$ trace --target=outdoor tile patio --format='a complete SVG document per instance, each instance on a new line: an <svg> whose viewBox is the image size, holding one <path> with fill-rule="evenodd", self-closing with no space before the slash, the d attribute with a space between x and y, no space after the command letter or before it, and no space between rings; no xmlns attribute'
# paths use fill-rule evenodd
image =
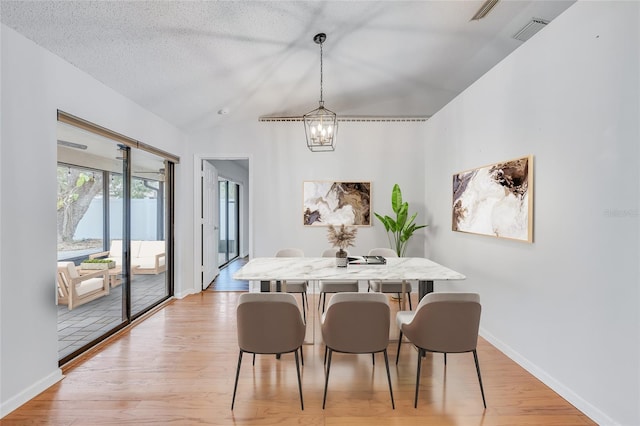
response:
<svg viewBox="0 0 640 426"><path fill-rule="evenodd" d="M110 289L110 294L75 308L69 311L66 305L58 305L58 351L59 359L64 358L88 343L100 337L118 325L123 321L122 297L123 285ZM165 297L166 291L165 273L155 275L133 275L132 298L132 313L136 313ZM249 282L233 280L232 275L247 262L246 258L233 261L221 270L219 275L208 289L210 291L249 291Z"/></svg>
<svg viewBox="0 0 640 426"><path fill-rule="evenodd" d="M123 319L122 299L123 285L111 289L109 295L100 298L75 308L69 311L66 305L58 305L58 348L59 360L67 356L93 340L98 338L121 323ZM157 275L134 275L132 290L132 313L137 313L154 303L164 298L167 293L166 287L165 272Z"/></svg>

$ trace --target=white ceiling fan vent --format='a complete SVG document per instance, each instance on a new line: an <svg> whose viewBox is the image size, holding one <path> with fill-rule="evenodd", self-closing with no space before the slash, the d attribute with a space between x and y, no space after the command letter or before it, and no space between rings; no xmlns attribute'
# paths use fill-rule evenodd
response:
<svg viewBox="0 0 640 426"><path fill-rule="evenodd" d="M530 22L526 24L523 28L514 35L513 38L524 42L528 40L550 22L548 21L537 18L533 18Z"/></svg>

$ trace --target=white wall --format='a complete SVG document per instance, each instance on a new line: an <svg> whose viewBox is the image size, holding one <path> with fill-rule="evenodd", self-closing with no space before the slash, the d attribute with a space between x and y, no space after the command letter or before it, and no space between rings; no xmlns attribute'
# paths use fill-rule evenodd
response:
<svg viewBox="0 0 640 426"><path fill-rule="evenodd" d="M272 256L279 248L296 247L303 249L307 256L318 256L329 246L326 237L327 227L304 227L302 191L304 180L370 181L372 186L372 210L392 215L390 200L393 183L399 183L403 191L404 199L409 202L411 211L419 211L418 220L425 221L429 207L422 202L425 187L424 172L424 123L341 123L335 152L311 153L306 146L303 123L259 123L256 116L256 123L245 123L241 126L233 123L217 128L213 134L192 135L189 144L195 155L203 158L220 157L250 158L251 180L252 240L250 244L253 256ZM366 254L371 247L389 246L384 227L372 216L373 227L359 227L355 247L349 250L355 254ZM418 231L408 250L408 254L423 255L424 232Z"/></svg>
<svg viewBox="0 0 640 426"><path fill-rule="evenodd" d="M426 249L434 259L467 275L466 282L450 285L436 284L436 289L472 290L480 293L483 304L482 335L529 370L600 424L640 425L640 387L639 206L639 117L640 4L636 2L578 2L439 112L427 123L426 200L434 211ZM534 244L530 244L451 232L451 176L456 172L533 153L535 160L535 180ZM499 395L487 394L488 405L499 404Z"/></svg>
<svg viewBox="0 0 640 426"><path fill-rule="evenodd" d="M44 50L2 24L1 29L2 91L0 192L2 196L0 222L0 417L5 415L61 378L58 366L57 337L57 318L55 302L56 232L56 110L62 110L180 156L185 136L178 130L57 57ZM177 182L183 181L178 165ZM176 232L180 234L183 224L178 223ZM177 286L183 285L178 275Z"/></svg>

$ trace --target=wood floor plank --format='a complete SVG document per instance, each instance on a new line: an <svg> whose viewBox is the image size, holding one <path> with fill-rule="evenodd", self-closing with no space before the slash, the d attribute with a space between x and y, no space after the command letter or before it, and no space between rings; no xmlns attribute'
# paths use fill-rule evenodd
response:
<svg viewBox="0 0 640 426"><path fill-rule="evenodd" d="M254 367L249 356L243 358L234 412L230 408L238 354L235 318L235 309L239 294L208 291L172 302L131 329L64 368L65 379L2 419L2 425L201 425L282 425L499 425L594 425L591 420L481 338L478 350L488 408L483 409L473 358L470 354L449 355L446 368L441 354L430 354L423 360L418 409L413 407L417 353L409 344L403 344L398 367L395 363L396 342L389 345L390 366L396 409L391 406L383 357L378 355L374 366L369 355L335 354L332 364L326 409L322 409L324 380L323 351L316 323L316 344L304 346L304 365L302 372L304 411L300 410L294 355L283 355L279 361L273 356L258 356ZM317 299L311 294L310 305L316 307Z"/></svg>

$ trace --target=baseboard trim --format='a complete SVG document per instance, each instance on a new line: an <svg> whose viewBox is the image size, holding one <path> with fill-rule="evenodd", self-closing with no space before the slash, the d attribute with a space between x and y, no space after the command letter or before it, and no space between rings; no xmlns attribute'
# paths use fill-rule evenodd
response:
<svg viewBox="0 0 640 426"><path fill-rule="evenodd" d="M175 298L178 299L182 299L188 296L193 294L197 294L201 292L203 290L189 289L186 291L182 291L174 295Z"/></svg>
<svg viewBox="0 0 640 426"><path fill-rule="evenodd" d="M62 380L64 377L60 368L56 368L52 373L30 386L18 394L1 403L0 406L0 418L3 418L50 387Z"/></svg>
<svg viewBox="0 0 640 426"><path fill-rule="evenodd" d="M565 385L557 380L542 369L489 332L485 329L481 327L479 335L503 353L570 403L596 423L601 425L620 426L620 424L615 421L603 412L585 400Z"/></svg>

